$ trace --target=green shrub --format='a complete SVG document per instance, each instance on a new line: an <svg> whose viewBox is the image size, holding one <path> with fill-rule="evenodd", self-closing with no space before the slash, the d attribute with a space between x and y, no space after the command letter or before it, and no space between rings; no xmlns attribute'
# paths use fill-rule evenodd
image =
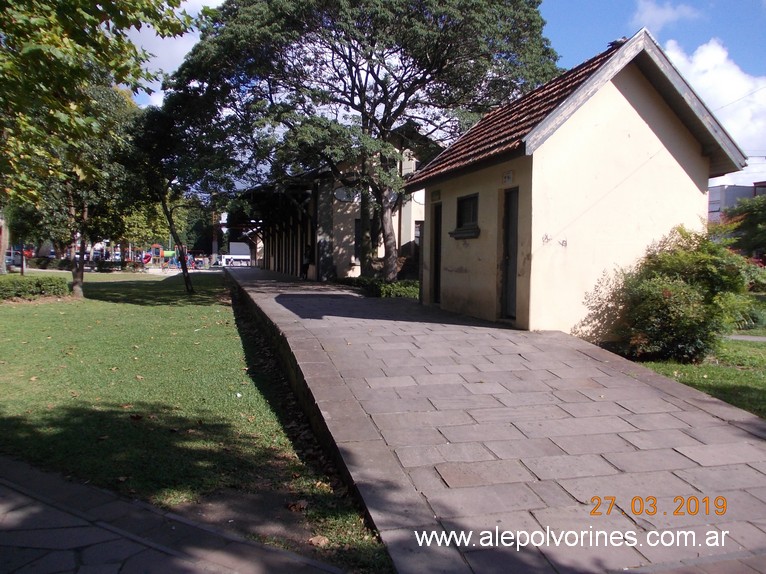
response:
<svg viewBox="0 0 766 574"><path fill-rule="evenodd" d="M662 276L646 278L634 275L628 277L624 285L624 315L617 330L618 344L623 353L634 358L651 359L673 359L683 362L698 362L716 347L718 335L725 327L724 311L717 305L706 304L704 295L700 289L677 278Z"/></svg>
<svg viewBox="0 0 766 574"><path fill-rule="evenodd" d="M346 278L338 279L339 283L359 288L368 296L384 298L390 297L419 298L419 281L415 280L401 280L393 282L387 282L380 278L360 277Z"/></svg>
<svg viewBox="0 0 766 574"><path fill-rule="evenodd" d="M138 261L126 261L128 262L123 262L121 266L122 270L132 272L139 272L143 271L145 266L142 262Z"/></svg>
<svg viewBox="0 0 766 574"><path fill-rule="evenodd" d="M731 251L724 244L713 242L706 234L691 232L681 227L674 230L671 234L656 245L651 247L635 271L638 275L647 278L661 276L679 279L691 285L699 286L708 299L725 292L742 293L748 290L753 265L745 258Z"/></svg>
<svg viewBox="0 0 766 574"><path fill-rule="evenodd" d="M419 281L415 280L397 280L399 281L389 283L380 281L377 285L377 287L379 294L376 296L383 297L390 297L419 298Z"/></svg>
<svg viewBox="0 0 766 574"><path fill-rule="evenodd" d="M15 298L32 299L42 295L55 296L61 296L68 295L69 291L67 278L59 276L41 275L6 275L0 277L0 300L5 300Z"/></svg>
<svg viewBox="0 0 766 574"><path fill-rule="evenodd" d="M27 259L26 263L29 268L43 269L47 269L54 265L56 260L46 257L36 257Z"/></svg>
<svg viewBox="0 0 766 574"><path fill-rule="evenodd" d="M121 262L113 261L109 261L101 259L96 262L96 271L99 272L106 273L121 270Z"/></svg>
<svg viewBox="0 0 766 574"><path fill-rule="evenodd" d="M28 268L41 269L71 270L71 260L67 259L58 259L46 257L37 257L35 258L31 258L27 260L27 264Z"/></svg>
<svg viewBox="0 0 766 574"><path fill-rule="evenodd" d="M646 359L672 359L682 362L699 362L715 348L721 336L736 328L755 327L763 321L762 313L746 291L760 278L760 272L751 262L704 235L679 228L648 250L646 255L633 269L620 271L615 277L605 276L586 299L589 315L574 329L574 333L596 343L607 343L616 350L630 357Z"/></svg>

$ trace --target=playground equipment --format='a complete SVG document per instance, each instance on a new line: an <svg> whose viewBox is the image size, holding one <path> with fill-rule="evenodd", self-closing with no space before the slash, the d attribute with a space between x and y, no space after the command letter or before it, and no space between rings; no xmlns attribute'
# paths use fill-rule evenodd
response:
<svg viewBox="0 0 766 574"><path fill-rule="evenodd" d="M151 265L156 267L165 268L171 265L175 267L179 264L176 259L176 250L165 250L161 244L152 244L150 252L144 256L144 265L151 261Z"/></svg>

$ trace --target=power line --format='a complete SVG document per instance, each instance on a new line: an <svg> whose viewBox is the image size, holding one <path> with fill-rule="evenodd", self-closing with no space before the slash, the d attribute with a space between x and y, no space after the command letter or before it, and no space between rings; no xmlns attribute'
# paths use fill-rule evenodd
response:
<svg viewBox="0 0 766 574"><path fill-rule="evenodd" d="M722 109L740 101L760 91L766 89L766 84L734 100L715 109L714 111L718 111Z"/></svg>

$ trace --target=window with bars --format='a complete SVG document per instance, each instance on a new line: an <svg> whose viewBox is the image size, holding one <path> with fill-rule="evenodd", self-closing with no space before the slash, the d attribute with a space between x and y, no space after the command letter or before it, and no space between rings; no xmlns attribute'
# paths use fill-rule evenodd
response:
<svg viewBox="0 0 766 574"><path fill-rule="evenodd" d="M480 232L478 221L478 202L479 198L478 193L457 198L457 214L456 229L449 234L454 238L462 239L478 237Z"/></svg>

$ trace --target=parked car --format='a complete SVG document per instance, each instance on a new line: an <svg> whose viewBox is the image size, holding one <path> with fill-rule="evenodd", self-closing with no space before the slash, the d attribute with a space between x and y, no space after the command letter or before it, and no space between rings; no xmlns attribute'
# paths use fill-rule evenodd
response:
<svg viewBox="0 0 766 574"><path fill-rule="evenodd" d="M22 255L20 251L13 250L6 250L5 255L5 266L21 266L22 262Z"/></svg>

